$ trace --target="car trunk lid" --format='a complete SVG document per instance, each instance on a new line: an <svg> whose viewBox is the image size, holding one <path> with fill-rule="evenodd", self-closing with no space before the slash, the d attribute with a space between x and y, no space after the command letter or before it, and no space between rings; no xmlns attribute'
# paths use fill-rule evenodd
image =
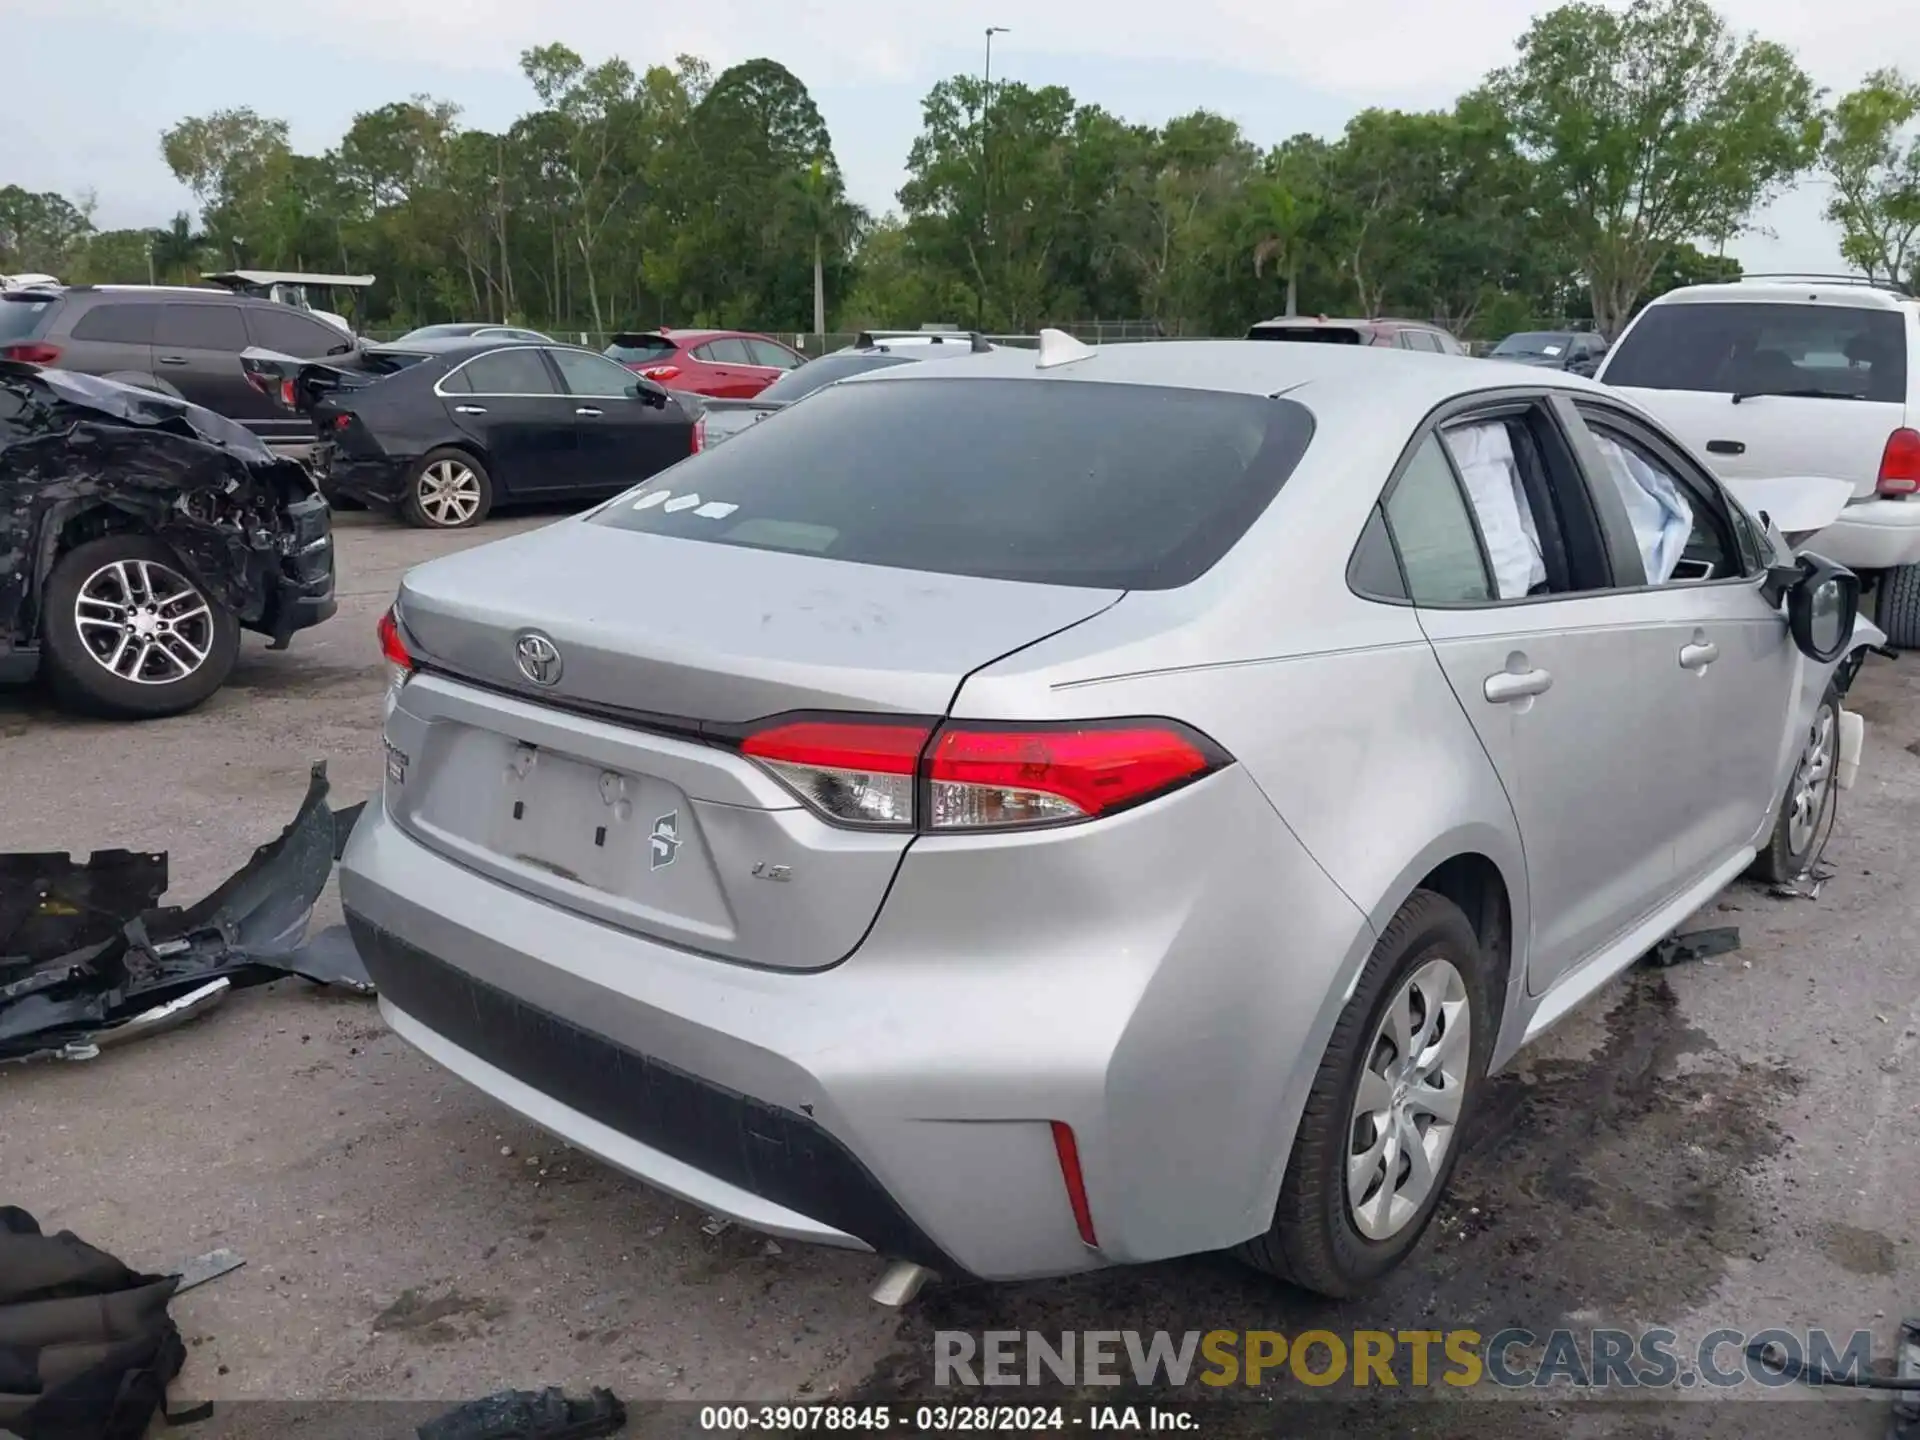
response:
<svg viewBox="0 0 1920 1440"><path fill-rule="evenodd" d="M418 669L389 721L388 811L421 842L512 887L648 937L734 960L794 970L830 966L853 949L878 911L910 833L833 827L735 747L749 722L800 710L939 716L969 672L1105 609L1123 592L918 573L565 522L421 566L406 577L395 609ZM518 645L537 635L545 664L522 666Z"/></svg>

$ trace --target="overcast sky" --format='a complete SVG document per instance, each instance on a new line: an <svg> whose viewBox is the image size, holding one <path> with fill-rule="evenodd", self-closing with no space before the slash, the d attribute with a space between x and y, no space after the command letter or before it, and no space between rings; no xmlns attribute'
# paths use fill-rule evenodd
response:
<svg viewBox="0 0 1920 1440"><path fill-rule="evenodd" d="M527 46L559 39L594 61L618 53L638 67L694 52L719 68L757 55L779 59L811 87L856 200L879 212L892 207L925 91L942 76L981 68L985 25L1013 27L994 41L994 76L1035 85L1055 83L1130 120L1156 122L1203 106L1230 115L1261 145L1304 130L1331 135L1360 107L1438 108L1511 55L1513 41L1541 6L1518 0L1181 0L701 0L666 7L624 0L329 0L323 7L207 0L0 0L0 35L6 36L8 136L0 183L98 196L97 224L110 228L162 223L192 202L159 157L158 133L183 116L243 105L290 121L295 147L313 153L335 145L354 113L422 91L460 104L466 124L497 129L532 106L515 58ZM1907 0L1724 0L1732 24L1791 45L1820 86L1843 91L1874 67L1892 64L1920 73L1920 7ZM1817 186L1808 184L1759 219L1774 235L1749 235L1729 248L1751 269L1839 269L1840 261Z"/></svg>

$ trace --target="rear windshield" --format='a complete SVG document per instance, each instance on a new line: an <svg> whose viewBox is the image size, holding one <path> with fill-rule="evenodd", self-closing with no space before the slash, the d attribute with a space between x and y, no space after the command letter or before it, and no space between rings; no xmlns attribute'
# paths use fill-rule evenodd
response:
<svg viewBox="0 0 1920 1440"><path fill-rule="evenodd" d="M1615 347L1603 376L1607 383L1620 386L1726 394L1798 394L1904 404L1907 390L1906 319L1901 312L1827 305L1729 302L1655 305L1644 312Z"/></svg>
<svg viewBox="0 0 1920 1440"><path fill-rule="evenodd" d="M664 337L654 336L623 336L620 341L608 345L603 354L623 364L628 364L655 359L674 352L677 348L674 342Z"/></svg>
<svg viewBox="0 0 1920 1440"><path fill-rule="evenodd" d="M1312 436L1312 414L1295 402L1248 395L1093 382L909 377L837 386L674 467L598 512L593 523L720 544L794 552L926 572L1099 588L1170 589L1195 580L1231 548L1286 481Z"/></svg>
<svg viewBox="0 0 1920 1440"><path fill-rule="evenodd" d="M367 348L360 352L359 367L367 372L379 375L391 375L418 364L429 358L423 353L381 348Z"/></svg>
<svg viewBox="0 0 1920 1440"><path fill-rule="evenodd" d="M23 340L33 336L55 302L46 298L29 299L16 296L0 296L0 343Z"/></svg>
<svg viewBox="0 0 1920 1440"><path fill-rule="evenodd" d="M852 375L913 362L914 357L884 353L870 354L838 354L820 357L790 371L765 388L757 398L762 401L790 403L827 385Z"/></svg>
<svg viewBox="0 0 1920 1440"><path fill-rule="evenodd" d="M1562 332L1526 332L1510 335L1501 341L1491 353L1497 356L1523 355L1556 357L1562 355L1572 342L1572 336Z"/></svg>
<svg viewBox="0 0 1920 1440"><path fill-rule="evenodd" d="M1276 341L1311 342L1356 345L1364 343L1360 330L1351 327L1329 326L1279 326L1275 327L1256 327L1249 332L1249 339Z"/></svg>

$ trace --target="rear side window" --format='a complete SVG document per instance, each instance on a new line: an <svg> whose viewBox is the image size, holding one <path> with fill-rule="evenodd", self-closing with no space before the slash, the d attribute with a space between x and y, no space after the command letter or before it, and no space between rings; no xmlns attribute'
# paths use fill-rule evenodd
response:
<svg viewBox="0 0 1920 1440"><path fill-rule="evenodd" d="M482 355L467 364L459 373L465 376L472 393L478 395L551 395L559 393L546 365L535 349L509 349ZM444 384L443 389L454 388Z"/></svg>
<svg viewBox="0 0 1920 1440"><path fill-rule="evenodd" d="M617 362L624 364L644 363L658 360L675 353L677 347L671 340L657 336L626 336L607 347L603 353Z"/></svg>
<svg viewBox="0 0 1920 1440"><path fill-rule="evenodd" d="M38 299L30 300L11 297L0 297L0 343L24 340L34 336L56 302L50 299Z"/></svg>
<svg viewBox="0 0 1920 1440"><path fill-rule="evenodd" d="M750 364L755 363L744 341L732 337L712 340L694 351L696 357L708 363L727 364Z"/></svg>
<svg viewBox="0 0 1920 1440"><path fill-rule="evenodd" d="M720 544L814 554L833 559L927 572L1099 588L1170 589L1192 582L1227 553L1285 483L1312 437L1312 414L1295 402L1247 395L1094 382L910 377L834 388L675 467L599 512L592 523Z"/></svg>
<svg viewBox="0 0 1920 1440"><path fill-rule="evenodd" d="M147 304L106 304L93 306L76 320L70 332L74 340L140 345L150 344L154 332L160 306Z"/></svg>
<svg viewBox="0 0 1920 1440"><path fill-rule="evenodd" d="M1825 396L1904 404L1907 390L1906 319L1900 312L1829 305L1731 302L1658 304L1646 310L1615 347L1604 376L1609 385L1728 394Z"/></svg>
<svg viewBox="0 0 1920 1440"><path fill-rule="evenodd" d="M219 304L170 304L162 307L155 329L154 343L159 346L220 351L235 354L247 348L249 343L239 306Z"/></svg>
<svg viewBox="0 0 1920 1440"><path fill-rule="evenodd" d="M316 358L349 353L353 348L352 341L333 326L312 319L286 307L261 306L248 309L244 316L254 345L298 358Z"/></svg>
<svg viewBox="0 0 1920 1440"><path fill-rule="evenodd" d="M1485 604L1492 598L1488 567L1466 500L1438 437L1429 435L1411 458L1385 503L1387 520L1414 603L1421 605Z"/></svg>

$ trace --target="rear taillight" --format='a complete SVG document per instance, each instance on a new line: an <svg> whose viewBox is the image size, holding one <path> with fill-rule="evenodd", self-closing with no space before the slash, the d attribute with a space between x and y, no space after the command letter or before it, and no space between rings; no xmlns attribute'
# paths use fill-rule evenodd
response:
<svg viewBox="0 0 1920 1440"><path fill-rule="evenodd" d="M333 415L330 421L330 428L337 431L346 429L352 422L354 416L344 413Z"/></svg>
<svg viewBox="0 0 1920 1440"><path fill-rule="evenodd" d="M383 613L377 624L377 633L384 658L390 663L404 670L411 671L414 663L401 635L394 610L390 609Z"/></svg>
<svg viewBox="0 0 1920 1440"><path fill-rule="evenodd" d="M395 611L391 608L380 617L377 626L377 633L381 649L388 668L388 682L383 705L383 718L391 715L403 688L412 674L415 664L400 631Z"/></svg>
<svg viewBox="0 0 1920 1440"><path fill-rule="evenodd" d="M647 378L664 383L677 377L681 372L678 366L669 364L642 367L638 373Z"/></svg>
<svg viewBox="0 0 1920 1440"><path fill-rule="evenodd" d="M1009 829L1069 823L1107 815L1158 797L1227 764L1230 758L1207 738L1177 722L1153 720L1091 721L1040 725L956 722L938 726L880 719L838 718L776 721L746 737L740 747L822 816L837 823L938 833Z"/></svg>
<svg viewBox="0 0 1920 1440"><path fill-rule="evenodd" d="M706 417L701 416L695 420L691 430L690 447L690 454L698 454L706 447Z"/></svg>
<svg viewBox="0 0 1920 1440"><path fill-rule="evenodd" d="M10 360L46 366L57 363L62 352L58 346L41 342L23 342L0 348L0 357Z"/></svg>
<svg viewBox="0 0 1920 1440"><path fill-rule="evenodd" d="M741 751L758 762L812 808L831 821L864 827L911 828L914 822L917 765L930 733L926 725L855 721L811 720L776 724L746 737Z"/></svg>
<svg viewBox="0 0 1920 1440"><path fill-rule="evenodd" d="M1884 449L1877 480L1877 491L1882 497L1897 498L1920 492L1920 432L1910 428L1900 428L1891 433Z"/></svg>
<svg viewBox="0 0 1920 1440"><path fill-rule="evenodd" d="M293 379L282 380L279 390L281 403L289 409L297 409L297 398L295 382Z"/></svg>

